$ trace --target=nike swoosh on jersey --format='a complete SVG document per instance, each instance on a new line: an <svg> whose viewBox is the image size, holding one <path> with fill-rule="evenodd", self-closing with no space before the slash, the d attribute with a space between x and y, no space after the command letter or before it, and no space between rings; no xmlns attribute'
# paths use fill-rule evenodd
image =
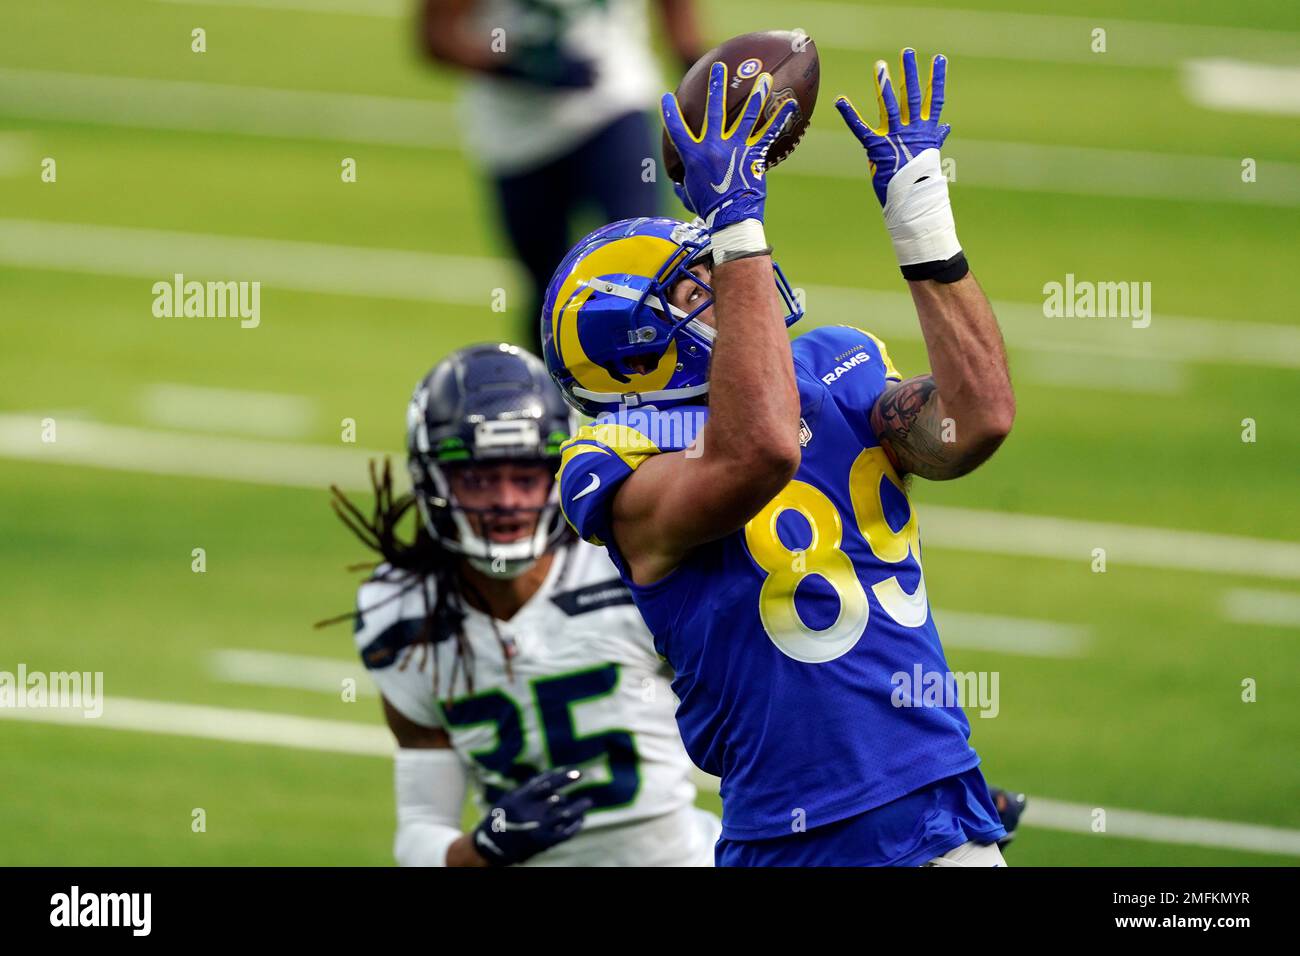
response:
<svg viewBox="0 0 1300 956"><path fill-rule="evenodd" d="M721 184L716 184L710 183L711 188L717 193L722 194L726 192L729 188L732 180L736 165L735 160L738 147L734 147L732 151L726 175L723 179Z"/></svg>
<svg viewBox="0 0 1300 956"><path fill-rule="evenodd" d="M594 473L589 473L591 480L590 484L581 491L574 495L572 500L575 501L593 492L599 488L601 483L599 476Z"/></svg>

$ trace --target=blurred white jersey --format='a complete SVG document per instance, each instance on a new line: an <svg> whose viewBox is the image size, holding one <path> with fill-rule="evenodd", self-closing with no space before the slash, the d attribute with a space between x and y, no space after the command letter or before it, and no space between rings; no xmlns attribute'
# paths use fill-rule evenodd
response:
<svg viewBox="0 0 1300 956"><path fill-rule="evenodd" d="M490 39L493 30L503 30L506 57L514 44L558 36L563 50L594 65L595 81L591 88L574 90L551 89L511 79L476 73L469 76L462 99L463 126L470 151L492 172L505 176L535 168L572 150L589 136L622 115L652 108L663 88L650 48L645 0L480 0L474 16L479 30Z"/></svg>
<svg viewBox="0 0 1300 956"><path fill-rule="evenodd" d="M494 621L468 606L462 631L466 650L458 667L454 635L430 644L421 639L427 609L435 604L433 579L383 580L394 575L386 565L359 589L356 644L381 693L398 712L417 724L446 730L471 779L476 803L484 814L498 796L551 766L580 766L587 780L580 792L596 801L577 836L530 859L527 865L711 865L720 823L714 815L695 808L692 767L677 730L669 675L638 612L603 548L579 542L558 549L543 585L510 621ZM508 668L502 642L512 649ZM465 661L474 682L470 691Z"/></svg>

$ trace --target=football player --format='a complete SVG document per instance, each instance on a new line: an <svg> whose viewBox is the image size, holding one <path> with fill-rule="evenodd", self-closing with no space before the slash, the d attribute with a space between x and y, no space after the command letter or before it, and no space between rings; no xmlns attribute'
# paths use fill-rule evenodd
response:
<svg viewBox="0 0 1300 956"><path fill-rule="evenodd" d="M529 303L523 345L537 349L535 319L550 275L577 235L570 228L590 205L606 220L659 213L661 206L658 184L644 176L644 160L656 151L653 112L660 80L650 41L649 5L657 9L667 47L687 69L706 49L692 0L423 0L418 17L419 45L432 60L463 73L463 132L469 151L491 179L507 238L528 274L533 301Z"/></svg>
<svg viewBox="0 0 1300 956"><path fill-rule="evenodd" d="M360 588L355 617L355 643L381 694L386 720L396 739L397 861L404 865L710 865L720 821L696 807L691 766L675 726L669 678L627 590L603 550L575 539L560 514L554 477L561 444L572 433L570 413L537 357L505 344L468 347L439 362L416 387L407 412L408 461L414 492L394 498L388 467L375 478L374 516L365 516L336 491L336 511L384 561ZM466 789L471 787L484 816L470 833L461 832ZM403 540L397 527L414 503L420 515L414 540Z"/></svg>
<svg viewBox="0 0 1300 956"><path fill-rule="evenodd" d="M715 857L721 865L1004 865L996 843L1007 836L968 740L970 723L954 700L899 681L916 673L951 679L926 595L917 515L909 499L908 475L943 481L965 475L993 454L1011 429L1014 401L999 327L958 243L939 151L949 129L939 123L947 61L937 56L923 90L912 50L905 50L898 99L883 62L875 70L882 125L869 128L845 98L836 104L867 153L874 188L924 335L932 373L904 379L875 335L851 326L820 327L791 342L785 329L803 314L764 236L766 152L796 107L769 101L771 76L760 74L738 120L725 124L726 65L714 63L702 128L689 128L672 94L663 97L664 123L686 166L681 197L700 218L694 226L662 218L622 221L595 231L573 249L552 278L541 323L547 365L572 405L597 419L565 444L560 475L562 506L580 536L606 546L674 673L678 725L693 761L722 780L723 832Z"/></svg>

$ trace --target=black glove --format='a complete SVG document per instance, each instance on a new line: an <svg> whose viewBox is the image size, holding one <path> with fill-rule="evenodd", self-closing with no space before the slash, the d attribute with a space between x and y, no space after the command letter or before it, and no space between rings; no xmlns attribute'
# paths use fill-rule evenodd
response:
<svg viewBox="0 0 1300 956"><path fill-rule="evenodd" d="M543 851L572 837L581 829L585 813L595 805L588 797L574 797L562 792L582 779L581 771L574 768L557 768L539 774L521 786L503 796L474 830L473 841L475 849L493 866L502 866L520 863Z"/></svg>
<svg viewBox="0 0 1300 956"><path fill-rule="evenodd" d="M1024 810L1027 803L1027 798L1025 794L1006 791L999 788L989 786L989 793L999 814L1003 826L1006 831L1006 836L998 842L999 848L1005 848L1013 839L1019 823L1020 817Z"/></svg>

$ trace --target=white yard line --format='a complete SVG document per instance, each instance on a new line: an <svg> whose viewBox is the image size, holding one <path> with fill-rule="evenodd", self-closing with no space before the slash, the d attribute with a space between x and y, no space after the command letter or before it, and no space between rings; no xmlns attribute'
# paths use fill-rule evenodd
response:
<svg viewBox="0 0 1300 956"><path fill-rule="evenodd" d="M354 490L368 489L367 461L386 454L341 444L336 447L220 437L104 424L71 419L55 419L56 441L48 444L41 442L41 418L16 415L0 415L0 457L150 474L228 480L283 487L295 487L325 492L331 483Z"/></svg>
<svg viewBox="0 0 1300 956"><path fill-rule="evenodd" d="M391 736L381 726L237 709L112 697L105 699L102 717L88 720L80 709L0 709L0 718L84 728L115 729L221 741L267 745L360 756L390 757L395 749ZM1192 845L1284 856L1300 856L1300 830L1216 820L1156 814L1118 808L1106 808L1106 833L1092 833L1094 806L1031 796L1023 826L1095 835L1098 839L1121 837L1156 843ZM702 790L717 793L717 779L696 772L696 783Z"/></svg>
<svg viewBox="0 0 1300 956"><path fill-rule="evenodd" d="M151 283L170 280L179 271L188 279L260 281L266 287L315 293L488 307L496 288L520 288L518 267L508 260L393 249L21 219L0 219L0 265L143 279L140 295L143 322L221 321L204 319L153 319ZM1133 328L1129 319L1044 318L1042 303L997 301L994 305L1011 348L1079 359L1077 367L1065 372L1060 361L1030 367L1030 376L1041 383L1124 391L1141 389L1144 377L1152 382L1146 389L1176 392L1184 380L1172 364L1180 361L1300 369L1300 326L1168 315L1160 310L1157 297L1149 328ZM921 340L914 307L908 293L811 284L804 289L809 316L800 328L840 323L861 325L886 339ZM261 321L274 323L273 302L265 301ZM1104 360L1113 358L1122 364L1112 367Z"/></svg>
<svg viewBox="0 0 1300 956"><path fill-rule="evenodd" d="M1071 16L892 5L802 0L795 5L775 0L744 0L744 3L719 2L714 20L729 21L731 12L751 23L791 23L809 32L821 48L869 52L874 56L897 52L899 43L917 33L917 25L923 23L927 49L955 56L987 57L1017 61L1151 67L1172 66L1185 56L1231 54L1253 57L1300 57L1300 37L1283 31L1122 19L1106 16ZM413 7L408 0L158 0L167 4L410 19ZM1107 52L1092 52L1092 31L1099 27L1107 30Z"/></svg>
<svg viewBox="0 0 1300 956"><path fill-rule="evenodd" d="M1300 67L1263 64L1223 58L1191 60L1184 64L1182 77L1184 90L1193 103L1206 108L1234 112L1265 113L1286 116L1300 115Z"/></svg>
<svg viewBox="0 0 1300 956"><path fill-rule="evenodd" d="M338 695L343 691L343 680L355 680L355 690L359 696L377 696L377 691L360 663L321 656L291 654L239 649L222 649L212 653L208 661L208 668L213 677L221 682L313 691Z"/></svg>
<svg viewBox="0 0 1300 956"><path fill-rule="evenodd" d="M455 147L458 125L453 105L441 101L334 92L294 90L224 84L7 68L0 68L0 116L139 128L337 142L423 148Z"/></svg>
<svg viewBox="0 0 1300 956"><path fill-rule="evenodd" d="M982 187L1016 191L1178 201L1196 203L1215 202L1286 207L1300 206L1300 164L1276 160L1269 156L1255 157L1259 164L1255 182L1242 182L1242 157L1162 153L1096 147L990 141L961 136L944 149L944 159L953 161L955 174L951 189L958 196L963 188ZM866 186L862 152L844 146L843 131L824 127L810 132L800 147L797 159L781 167L779 174L859 180Z"/></svg>
<svg viewBox="0 0 1300 956"><path fill-rule="evenodd" d="M34 70L0 68L0 115L138 128L161 129L434 149L459 149L457 109L445 101ZM956 161L955 189L988 187L1005 190L1172 200L1202 203L1208 201L1288 207L1300 206L1300 165L1262 157L1256 182L1241 182L1241 158L1144 152L1093 147L990 141L964 137L955 141L945 157ZM841 130L813 130L800 148L799 160L783 167L783 175L839 178L862 183L865 197L865 160L857 147L846 142Z"/></svg>
<svg viewBox="0 0 1300 956"><path fill-rule="evenodd" d="M1300 369L1300 326L1172 315L1161 311L1157 291L1150 326L1136 329L1127 318L1045 318L1042 303L995 300L993 305L1010 348L1076 357L1096 368L1103 364L1096 359L1116 358L1129 363L1152 363L1157 375L1168 378L1170 363L1182 362ZM838 286L810 285L805 288L808 316L797 328L834 324L858 325L882 337L888 343L891 339L921 340L911 296L905 291L884 291ZM1042 377L1050 377L1051 365L1042 367ZM5 229L0 219L0 250ZM1122 373L1127 377L1135 374L1131 368ZM1116 372L1104 373L1113 381ZM1050 277L1062 283L1064 276Z"/></svg>
<svg viewBox="0 0 1300 956"><path fill-rule="evenodd" d="M42 417L27 415L0 415L0 458L305 488L322 491L331 483L350 490L368 490L367 461L387 453L373 450L204 436L74 420L56 421L57 442L42 443ZM1034 515L985 511L924 504L920 507L926 546L985 553L1054 558L1076 563L1087 574L1094 548L1104 548L1110 570L1133 566L1300 581L1300 543ZM397 482L405 483L404 469L397 468Z"/></svg>
<svg viewBox="0 0 1300 956"><path fill-rule="evenodd" d="M237 326L238 320L153 319L151 283L172 281L175 273L183 273L188 281L259 281L265 286L306 292L489 307L495 288L513 285L518 267L505 260L379 248L181 232L18 220L0 220L0 265L141 278L141 315L153 322L228 321ZM274 322L274 303L262 301L262 323Z"/></svg>
<svg viewBox="0 0 1300 956"><path fill-rule="evenodd" d="M1300 629L1300 594L1254 589L1230 589L1222 596L1221 613L1224 619L1236 623L1295 629Z"/></svg>
<svg viewBox="0 0 1300 956"><path fill-rule="evenodd" d="M376 696L375 688L360 663L331 657L228 648L211 652L206 661L207 672L219 682L339 695L347 678L355 681L356 692L362 696ZM1008 654L1039 657L1080 657L1087 648L1086 630L1080 627L1047 621L936 609L934 613L945 646L994 651Z"/></svg>
<svg viewBox="0 0 1300 956"><path fill-rule="evenodd" d="M384 727L351 721L328 720L221 707L111 697L105 699L102 716L89 719L77 708L0 708L0 718L98 728L125 730L367 756L391 756L395 748L391 734Z"/></svg>
<svg viewBox="0 0 1300 956"><path fill-rule="evenodd" d="M1087 633L1085 628L1057 622L970 612L959 612L935 608L932 612L944 646L985 650L1024 656L1070 658L1083 656L1087 647Z"/></svg>
<svg viewBox="0 0 1300 956"><path fill-rule="evenodd" d="M1127 566L1145 567L1286 580L1300 580L1300 543L1034 515L982 511L927 504L919 505L924 539L928 544L955 550L1059 559L1077 563L1082 573L1090 573L1093 549L1104 549L1108 573Z"/></svg>
<svg viewBox="0 0 1300 956"><path fill-rule="evenodd" d="M29 132L3 131L0 135L0 177L39 176L41 172L40 159L37 149L37 138Z"/></svg>
<svg viewBox="0 0 1300 956"><path fill-rule="evenodd" d="M141 413L149 423L182 430L242 433L271 438L292 438L302 436L309 431L316 416L315 401L304 396L167 383L160 383L142 387L140 394Z"/></svg>

